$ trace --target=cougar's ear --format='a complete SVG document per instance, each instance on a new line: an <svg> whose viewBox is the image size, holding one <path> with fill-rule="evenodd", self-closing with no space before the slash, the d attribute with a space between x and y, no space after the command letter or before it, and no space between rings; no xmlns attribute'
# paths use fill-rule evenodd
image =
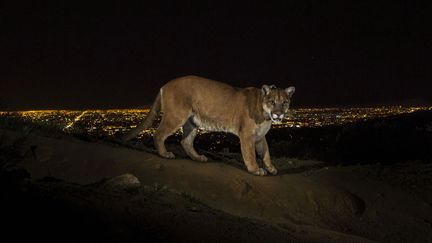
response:
<svg viewBox="0 0 432 243"><path fill-rule="evenodd" d="M274 85L263 85L262 87L262 91L263 95L267 95L269 94L271 89L275 89L277 87Z"/></svg>
<svg viewBox="0 0 432 243"><path fill-rule="evenodd" d="M290 98L292 96L295 91L295 87L293 86L290 87L285 89L285 91L289 96Z"/></svg>

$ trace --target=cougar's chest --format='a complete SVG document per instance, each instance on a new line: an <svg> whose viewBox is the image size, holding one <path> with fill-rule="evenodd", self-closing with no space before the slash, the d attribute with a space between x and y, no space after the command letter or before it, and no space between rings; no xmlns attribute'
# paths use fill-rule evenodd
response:
<svg viewBox="0 0 432 243"><path fill-rule="evenodd" d="M254 133L255 131L255 136L258 140L264 137L270 129L271 127L271 121L264 121L263 123L257 124Z"/></svg>

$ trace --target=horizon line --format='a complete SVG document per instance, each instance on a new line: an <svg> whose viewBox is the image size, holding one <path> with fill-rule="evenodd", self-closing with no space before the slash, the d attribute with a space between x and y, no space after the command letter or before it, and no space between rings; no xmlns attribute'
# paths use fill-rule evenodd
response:
<svg viewBox="0 0 432 243"><path fill-rule="evenodd" d="M76 111L145 111L149 111L151 107L129 108L92 108L72 109L58 108L60 109L48 108L27 109L7 110L0 110L1 113L10 112L39 112L46 111L44 112L53 111L71 111L69 112ZM290 108L290 110L313 109L360 109L383 108L427 108L431 110L432 106L425 106L427 105L419 106L394 105L381 105L379 106L351 106L353 107L343 106L338 107L336 106L324 106L304 107L300 107Z"/></svg>

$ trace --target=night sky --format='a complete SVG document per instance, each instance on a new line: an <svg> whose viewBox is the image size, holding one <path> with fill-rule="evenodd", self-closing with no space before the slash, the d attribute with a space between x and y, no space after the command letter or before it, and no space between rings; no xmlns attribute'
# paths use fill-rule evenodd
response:
<svg viewBox="0 0 432 243"><path fill-rule="evenodd" d="M432 25L432 4L408 1L309 1L305 0L282 5L271 4L263 5L219 5L204 3L198 6L190 2L160 1L153 5L144 0L140 5L77 4L61 3L44 5L35 0L33 4L23 3L17 6L0 5L0 108L11 110L60 108L67 109L102 108L135 108L150 104L163 84L176 77L193 74L225 82L238 87L254 86L259 87L263 84L274 84L281 87L296 86L296 93L293 98L293 107L408 105L430 105L432 101Z"/></svg>

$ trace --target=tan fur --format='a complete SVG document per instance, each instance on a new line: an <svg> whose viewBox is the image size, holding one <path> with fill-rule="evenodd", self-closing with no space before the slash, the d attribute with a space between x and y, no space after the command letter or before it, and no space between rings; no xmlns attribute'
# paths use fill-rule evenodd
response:
<svg viewBox="0 0 432 243"><path fill-rule="evenodd" d="M161 122L154 136L155 146L160 156L167 158L174 158L174 154L165 149L164 140L183 126L183 138L181 143L186 152L193 160L206 161L206 157L197 153L192 145L197 132L198 127L208 131L225 131L237 135L240 139L242 155L248 171L256 175L263 175L267 172L257 165L255 151L263 159L266 169L273 174L277 173L276 168L272 165L265 136L271 126L272 120L281 120L288 110L290 99L294 90L293 86L285 90L265 85L262 89L254 88L235 88L223 83L195 76L187 76L172 80L162 87L145 122L126 135L123 139L128 140L135 136L141 131L149 127L159 111L163 112Z"/></svg>

